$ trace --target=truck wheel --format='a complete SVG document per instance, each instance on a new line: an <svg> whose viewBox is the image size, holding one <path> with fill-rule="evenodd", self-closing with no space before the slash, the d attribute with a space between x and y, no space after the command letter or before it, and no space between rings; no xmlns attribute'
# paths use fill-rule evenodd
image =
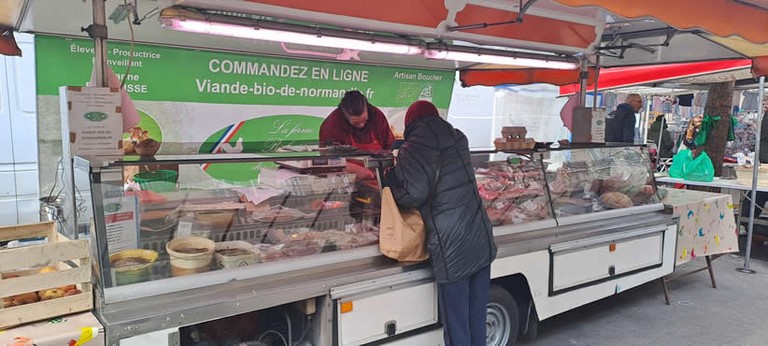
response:
<svg viewBox="0 0 768 346"><path fill-rule="evenodd" d="M489 295L489 301L487 305L486 330L486 345L493 346L501 346L514 345L518 337L519 325L519 314L516 302L510 293L501 287L496 285L491 285Z"/></svg>

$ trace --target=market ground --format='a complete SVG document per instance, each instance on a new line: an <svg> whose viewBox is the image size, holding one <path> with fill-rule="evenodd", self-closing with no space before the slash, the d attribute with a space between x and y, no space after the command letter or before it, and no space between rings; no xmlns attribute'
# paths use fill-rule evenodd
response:
<svg viewBox="0 0 768 346"><path fill-rule="evenodd" d="M602 300L541 322L539 326L539 336L532 342L523 344L553 345L768 345L768 273L768 262L760 259L750 261L750 268L756 270L757 274L743 274L734 269L744 265L743 257L733 254L723 256L713 262L718 288L713 290L707 271L685 276L669 283L671 305L665 305L661 284L657 281L646 284L613 297ZM705 260L701 258L677 268L674 275L704 266ZM756 249L754 258L767 259L768 245Z"/></svg>

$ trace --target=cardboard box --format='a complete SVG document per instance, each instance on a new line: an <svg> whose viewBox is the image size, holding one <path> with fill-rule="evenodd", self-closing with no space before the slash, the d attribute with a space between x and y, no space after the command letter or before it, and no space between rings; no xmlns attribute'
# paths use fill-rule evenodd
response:
<svg viewBox="0 0 768 346"><path fill-rule="evenodd" d="M574 110L573 117L573 123L572 142L577 143L605 143L605 138L606 117L607 111L603 108L599 108L594 110L590 107L579 107Z"/></svg>

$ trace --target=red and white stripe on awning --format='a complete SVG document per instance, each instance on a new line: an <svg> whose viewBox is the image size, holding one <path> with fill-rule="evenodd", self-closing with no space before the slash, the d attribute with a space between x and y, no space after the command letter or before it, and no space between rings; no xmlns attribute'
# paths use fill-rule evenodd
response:
<svg viewBox="0 0 768 346"><path fill-rule="evenodd" d="M729 60L713 61L645 66L623 67L601 69L599 74L598 87L599 90L607 90L657 82L673 80L726 72L742 70L751 68L752 64L752 60L744 59L739 60ZM565 96L575 94L579 89L579 83L565 85L560 87L560 95ZM586 89L590 91L594 90L594 84L590 83Z"/></svg>

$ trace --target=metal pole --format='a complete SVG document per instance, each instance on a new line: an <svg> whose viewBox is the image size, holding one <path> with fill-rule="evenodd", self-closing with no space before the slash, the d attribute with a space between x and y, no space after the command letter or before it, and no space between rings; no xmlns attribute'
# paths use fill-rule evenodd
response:
<svg viewBox="0 0 768 346"><path fill-rule="evenodd" d="M648 131L647 131L650 118L653 96L644 95L642 96L643 102L643 109L639 110L640 117L639 122L638 136L635 141L636 144L646 144L648 136ZM657 152L658 154L658 147Z"/></svg>
<svg viewBox="0 0 768 346"><path fill-rule="evenodd" d="M106 71L107 61L107 49L106 45L107 41L106 13L105 4L105 0L92 0L93 24L88 30L89 36L93 38L94 42L94 59L95 81L97 87L106 87L107 85Z"/></svg>
<svg viewBox="0 0 768 346"><path fill-rule="evenodd" d="M587 84L588 74L588 60L585 56L581 61L580 85L580 91L579 107L585 107L586 105Z"/></svg>
<svg viewBox="0 0 768 346"><path fill-rule="evenodd" d="M93 23L86 28L81 29L83 32L87 32L90 38L94 39L94 70L93 72L94 86L99 87L107 87L106 71L107 57L106 53L107 49L106 44L107 36L105 0L92 0L92 9ZM79 238L78 224L82 221L78 219L78 213L76 209L76 198L77 194L75 182L73 159L70 150L65 148L64 151L65 156L62 157L62 168L64 171L65 186L70 197L65 203L69 204L70 220L65 224L72 227L67 231L67 235L75 240Z"/></svg>
<svg viewBox="0 0 768 346"><path fill-rule="evenodd" d="M599 76L600 68L600 56L598 55L596 56L595 71L594 85L593 98L593 104L592 109L595 110L597 109L597 105L598 89Z"/></svg>
<svg viewBox="0 0 768 346"><path fill-rule="evenodd" d="M759 158L760 152L760 146L762 122L764 111L763 102L765 95L765 76L761 76L759 82L759 106L757 127L756 136L756 142L753 161L753 176L750 197L750 208L746 247L745 252L744 266L736 269L741 272L754 274L756 272L749 267L751 253L751 245L753 234L755 211L755 206L759 168L760 162Z"/></svg>

